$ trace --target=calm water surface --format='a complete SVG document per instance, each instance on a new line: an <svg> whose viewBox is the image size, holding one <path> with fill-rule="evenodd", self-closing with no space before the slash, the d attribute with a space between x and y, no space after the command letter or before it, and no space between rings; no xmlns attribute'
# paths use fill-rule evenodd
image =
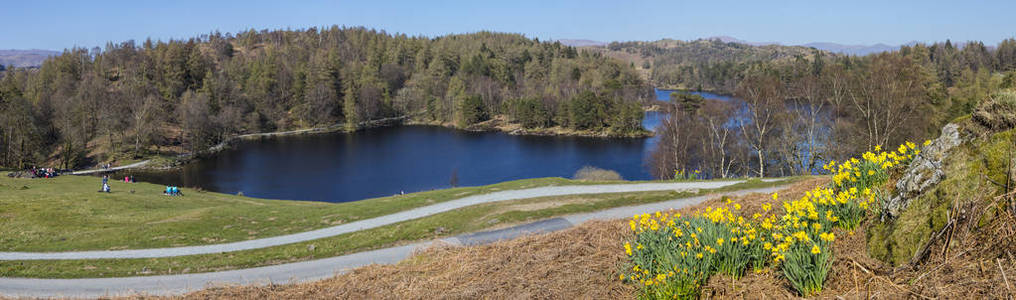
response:
<svg viewBox="0 0 1016 300"><path fill-rule="evenodd" d="M341 202L448 187L453 173L457 175L459 186L475 186L526 178L558 176L569 177L580 168L587 165L618 171L625 179L634 180L652 179L643 163L655 141L651 138L626 139L610 138L515 136L497 132L469 132L433 126L401 126L366 130L357 132L274 138L240 143L234 148L186 165L180 170L157 173L135 173L136 179L155 183L193 187L224 193L242 193L248 196L263 198ZM642 125L651 130L659 124L662 114L649 111ZM657 97L668 100L670 91L658 90ZM724 96L702 93L708 98L718 99Z"/></svg>

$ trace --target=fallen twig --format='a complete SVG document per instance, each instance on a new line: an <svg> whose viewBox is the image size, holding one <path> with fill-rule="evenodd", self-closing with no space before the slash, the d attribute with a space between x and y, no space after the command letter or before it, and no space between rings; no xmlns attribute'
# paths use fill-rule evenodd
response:
<svg viewBox="0 0 1016 300"><path fill-rule="evenodd" d="M860 269L864 272L868 274L872 274L873 276L872 272L867 269L856 261L852 259L848 258L854 266L858 267Z"/></svg>
<svg viewBox="0 0 1016 300"><path fill-rule="evenodd" d="M847 259L855 266L867 274L871 275L871 277L866 285L866 294L870 293L869 287L871 280L875 279L879 279L889 284L893 287L902 291L907 292L915 296L925 299L933 299L928 297L901 286L882 276L875 274L863 266L855 260L851 259ZM866 299L869 295L866 295Z"/></svg>
<svg viewBox="0 0 1016 300"><path fill-rule="evenodd" d="M999 269L1001 273L1005 283L1009 295L1013 294L1012 293L1009 282L1006 275L1004 270L1003 270L999 260L1000 259L996 258L996 262Z"/></svg>
<svg viewBox="0 0 1016 300"><path fill-rule="evenodd" d="M926 241L919 251L917 251L908 264L911 268L915 268L929 253L931 247L933 243L941 238L951 227L955 225L955 219L950 219L946 225L930 239Z"/></svg>
<svg viewBox="0 0 1016 300"><path fill-rule="evenodd" d="M879 276L875 275L874 278L877 278L888 283L895 288L896 288L902 291L905 291L915 296L919 297L923 299L934 299L929 297L928 297L913 291L907 288L901 286L881 276Z"/></svg>
<svg viewBox="0 0 1016 300"><path fill-rule="evenodd" d="M918 276L915 280L911 282L911 284L915 284L921 280L921 279L927 275L935 272L939 269L946 265L947 262L951 260L955 259L965 254L971 250L968 249L948 259L946 259L941 263L933 269Z"/></svg>

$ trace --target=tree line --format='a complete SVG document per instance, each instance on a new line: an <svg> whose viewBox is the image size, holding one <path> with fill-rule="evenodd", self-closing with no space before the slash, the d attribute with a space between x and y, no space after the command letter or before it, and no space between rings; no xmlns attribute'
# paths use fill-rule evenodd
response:
<svg viewBox="0 0 1016 300"><path fill-rule="evenodd" d="M718 39L702 39L691 41L665 39L651 42L614 42L605 46L606 54L628 60L647 71L649 79L653 85L663 88L675 88L689 90L702 90L723 93L732 93L744 72L754 64L763 63L781 63L799 58L805 58L828 53L808 47L773 45L755 46L733 42L724 42Z"/></svg>
<svg viewBox="0 0 1016 300"><path fill-rule="evenodd" d="M752 63L733 76L737 83L733 91L737 99L729 101L706 100L695 95L676 93L668 107L668 117L657 132L661 139L648 162L653 175L660 178L669 178L698 169L704 177L778 176L809 174L821 172L821 166L831 160L840 160L879 146L897 145L904 142L934 137L945 123L969 114L998 89L1016 88L1016 40L1008 39L991 49L978 42L970 42L958 47L949 42L903 46L899 50L860 57L827 55L821 52L809 57L800 56L790 60L773 60Z"/></svg>
<svg viewBox="0 0 1016 300"><path fill-rule="evenodd" d="M641 130L642 106L652 98L652 89L628 63L596 53L513 34L483 32L435 37L413 37L362 28L333 27L321 29L245 31L234 35L217 32L183 40L108 43L104 48L73 48L47 60L38 69L8 68L0 73L0 166L18 167L54 160L67 169L124 156L138 157L157 153L202 150L233 135L339 124L353 131L366 121L402 116L417 121L463 127L499 117L527 128L561 127L621 134Z"/></svg>

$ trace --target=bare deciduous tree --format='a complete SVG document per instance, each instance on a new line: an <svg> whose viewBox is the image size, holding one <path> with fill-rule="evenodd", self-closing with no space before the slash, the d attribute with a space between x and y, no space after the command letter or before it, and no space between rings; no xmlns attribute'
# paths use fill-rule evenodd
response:
<svg viewBox="0 0 1016 300"><path fill-rule="evenodd" d="M851 77L853 84L847 96L849 103L857 117L869 148L878 145L885 145L902 142L906 137L899 134L910 120L914 119L924 113L920 108L924 89L927 82L927 76L919 66L910 61L910 58L891 54L881 54L874 56L868 67L859 72L855 72Z"/></svg>
<svg viewBox="0 0 1016 300"><path fill-rule="evenodd" d="M783 104L785 93L785 89L779 78L766 72L754 72L746 77L739 85L736 93L743 101L741 110L736 118L738 126L746 141L756 153L758 167L757 176L765 177L766 154L778 115L786 110Z"/></svg>

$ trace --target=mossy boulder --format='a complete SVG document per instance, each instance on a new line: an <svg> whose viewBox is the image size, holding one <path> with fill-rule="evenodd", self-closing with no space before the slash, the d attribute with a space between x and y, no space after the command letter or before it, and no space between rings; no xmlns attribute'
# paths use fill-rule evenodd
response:
<svg viewBox="0 0 1016 300"><path fill-rule="evenodd" d="M902 210L898 217L886 222L877 222L868 232L868 240L869 252L872 256L897 266L911 262L919 250L934 234L944 228L948 221L948 212L952 206L955 195L975 190L976 187L966 186L967 181L953 177L940 183L936 188L927 192L912 200L905 210Z"/></svg>
<svg viewBox="0 0 1016 300"><path fill-rule="evenodd" d="M900 216L901 212L920 194L937 184L945 178L946 174L943 169L943 162L953 149L962 143L959 131L959 126L955 124L949 124L943 127L941 136L928 145L921 148L922 152L915 157L908 167L903 176L896 184L896 194L884 205L882 220L892 219Z"/></svg>

